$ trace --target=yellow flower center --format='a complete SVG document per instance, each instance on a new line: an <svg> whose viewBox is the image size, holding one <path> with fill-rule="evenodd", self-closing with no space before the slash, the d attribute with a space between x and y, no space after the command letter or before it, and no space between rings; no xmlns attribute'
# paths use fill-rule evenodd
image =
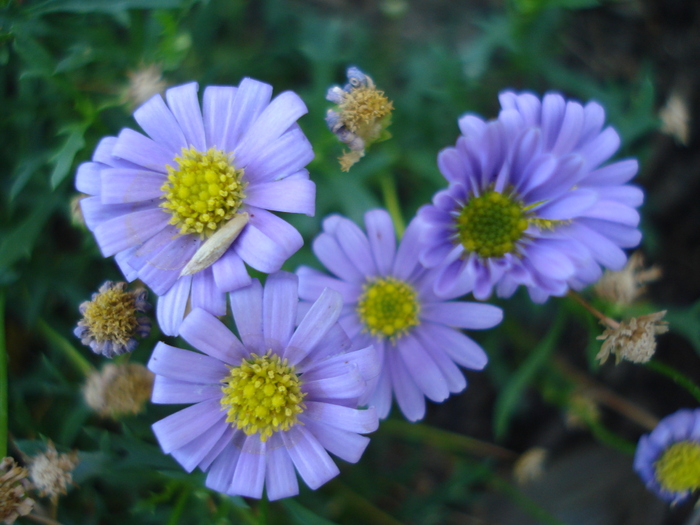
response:
<svg viewBox="0 0 700 525"><path fill-rule="evenodd" d="M410 328L419 324L418 316L420 308L416 291L408 284L391 276L368 281L363 287L363 292L359 298L357 308L358 315L366 330L373 336L381 338L389 337L393 342L397 337L403 336Z"/></svg>
<svg viewBox="0 0 700 525"><path fill-rule="evenodd" d="M95 340L99 343L110 341L117 346L125 346L134 335L138 326L137 315L134 294L124 290L125 285L117 285L97 294L94 300L88 302L83 314L83 320Z"/></svg>
<svg viewBox="0 0 700 525"><path fill-rule="evenodd" d="M380 91L373 87L360 86L353 89L345 95L343 102L339 105L340 113L342 116L342 121L349 130L361 136L364 135L363 131L373 128L375 123L379 120L390 114L393 109L393 105L384 94L384 92Z"/></svg>
<svg viewBox="0 0 700 525"><path fill-rule="evenodd" d="M655 464L656 479L663 488L671 492L682 492L688 490L694 490L700 488L700 443L688 441L682 441L674 444L666 450Z"/></svg>
<svg viewBox="0 0 700 525"><path fill-rule="evenodd" d="M522 204L501 193L494 191L488 191L479 196L471 198L460 212L456 220L459 240L466 250L470 252L475 252L481 257L500 257L514 250L516 242L523 237L523 232L528 226L528 220L525 209Z"/></svg>
<svg viewBox="0 0 700 525"><path fill-rule="evenodd" d="M258 433L262 442L266 441L275 432L287 430L298 423L298 416L306 408L303 402L305 394L301 392L301 382L295 371L294 366L289 365L286 359L282 360L279 356L268 351L264 356L252 354L249 360L244 360L240 366L231 368L229 375L223 380L221 407L228 412L226 421L250 435Z"/></svg>
<svg viewBox="0 0 700 525"><path fill-rule="evenodd" d="M198 234L203 238L209 237L223 224L234 216L245 197L244 191L246 183L242 181L244 170L235 168L232 156L214 147L203 153L193 148L182 148L182 154L174 159L178 165L177 169L167 165L168 180L162 187L164 202L160 205L173 215L169 223L178 227L181 234Z"/></svg>

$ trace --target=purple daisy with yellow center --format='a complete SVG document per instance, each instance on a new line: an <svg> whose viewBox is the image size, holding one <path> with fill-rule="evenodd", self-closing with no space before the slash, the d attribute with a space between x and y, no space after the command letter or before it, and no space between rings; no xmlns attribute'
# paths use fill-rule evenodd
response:
<svg viewBox="0 0 700 525"><path fill-rule="evenodd" d="M127 280L141 279L158 295L157 316L162 332L176 336L188 303L193 308L202 308L215 315L226 314L225 293L251 283L245 264L265 273L275 272L304 242L296 229L270 211L315 214L315 186L304 167L313 157L312 147L295 121L308 111L298 95L287 91L271 100L272 86L246 77L238 87L212 86L205 88L201 107L197 96L198 84L190 83L168 89L164 98L157 94L135 111L134 117L147 135L126 128L116 137L105 137L98 145L91 160L78 167L76 189L91 196L81 200L84 217L104 256L114 256Z"/></svg>
<svg viewBox="0 0 700 525"><path fill-rule="evenodd" d="M693 495L700 487L700 409L682 409L662 419L650 434L644 435L639 440L634 459L634 468L649 489L662 499L674 504L681 503Z"/></svg>
<svg viewBox="0 0 700 525"><path fill-rule="evenodd" d="M495 306L463 301L449 301L457 296L437 297L433 291L434 272L425 269L418 260L420 224L414 220L408 227L397 248L394 226L388 213L383 210L372 210L365 214L366 234L350 220L336 215L325 218L322 232L314 241L313 250L318 259L335 277L330 276L309 267L300 267L297 271L300 281L300 297L307 301L315 301L327 287L341 293L344 305L339 322L357 347L375 345L381 364L381 373L371 381L367 393L359 402L375 407L380 418L388 417L393 397L408 420L416 421L424 417L426 407L425 398L438 402L444 401L450 394L462 391L466 386L466 380L458 365L479 371L487 364L487 356L480 346L459 329L490 329L502 320L502 311Z"/></svg>
<svg viewBox="0 0 700 525"><path fill-rule="evenodd" d="M554 93L546 94L542 100L529 93L502 92L499 97L502 109L497 119L488 122L469 113L458 120L462 134L454 147L447 148L438 155L438 166L450 185L435 195L432 204L421 207L417 214L427 226L422 236L421 263L437 270L435 290L439 296L456 290L462 294L471 291L478 300L488 298L494 289L500 297L509 297L521 285L526 286L533 301L542 302L552 295L563 296L569 288L580 289L600 279L603 267L619 271L628 259L623 249L638 246L640 239L638 207L643 201L642 190L626 183L637 173L638 161L631 159L603 165L619 148L620 138L612 127L603 128L605 117L604 109L594 101L583 105Z"/></svg>
<svg viewBox="0 0 700 525"><path fill-rule="evenodd" d="M153 429L164 452L172 455L189 472L198 467L207 472L206 487L228 494L261 498L264 486L270 501L298 494L296 471L310 488L316 489L340 472L328 453L350 462L358 462L370 439L362 435L376 430L379 422L374 408L362 410L356 408L367 387L367 381L379 373L376 351L370 346L356 351L337 321L343 307L340 294L332 290L325 290L295 327L299 300L297 276L280 271L268 277L264 287L257 281L230 294L231 308L239 337L233 334L221 321L202 309L194 309L182 322L180 335L202 354L158 343L147 367L156 374L152 398L153 403L193 404L154 424Z"/></svg>

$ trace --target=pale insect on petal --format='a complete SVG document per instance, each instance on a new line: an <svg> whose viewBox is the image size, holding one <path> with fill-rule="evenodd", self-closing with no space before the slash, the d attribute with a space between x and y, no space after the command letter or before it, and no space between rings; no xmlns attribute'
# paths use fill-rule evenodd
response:
<svg viewBox="0 0 700 525"><path fill-rule="evenodd" d="M203 243L180 273L180 277L193 274L207 268L217 261L229 248L239 235L249 220L249 215L246 211L235 215L234 217Z"/></svg>

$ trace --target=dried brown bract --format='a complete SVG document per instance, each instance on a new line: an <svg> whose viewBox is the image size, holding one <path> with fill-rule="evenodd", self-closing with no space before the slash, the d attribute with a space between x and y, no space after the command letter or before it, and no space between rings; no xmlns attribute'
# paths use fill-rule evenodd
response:
<svg viewBox="0 0 700 525"><path fill-rule="evenodd" d="M645 284L652 282L660 278L662 274L661 268L654 266L644 269L644 261L641 252L635 252L629 259L624 268L619 271L613 271L607 270L599 281L595 284L594 289L598 296L618 305L626 306L635 302L646 290Z"/></svg>
<svg viewBox="0 0 700 525"><path fill-rule="evenodd" d="M47 444L45 453L37 455L30 460L29 467L29 477L40 495L56 498L60 495L67 493L67 489L72 483L72 472L79 462L77 453L59 454L50 440Z"/></svg>
<svg viewBox="0 0 700 525"><path fill-rule="evenodd" d="M627 360L636 363L644 363L650 360L656 350L656 335L662 334L668 331L668 323L662 320L666 313L666 310L640 316L621 322L618 327L606 329L597 339L605 341L596 357L602 364L607 360L611 353L616 356L616 364L623 360Z"/></svg>
<svg viewBox="0 0 700 525"><path fill-rule="evenodd" d="M95 371L88 378L83 390L84 397L87 405L101 416L116 418L125 415L137 414L142 411L146 402L150 397L152 391L154 376L147 368L139 364L110 364L104 366L101 371Z"/></svg>
<svg viewBox="0 0 700 525"><path fill-rule="evenodd" d="M0 520L11 525L18 517L27 515L32 511L35 501L25 495L28 487L27 474L27 469L18 466L13 459L9 457L4 457L0 463Z"/></svg>

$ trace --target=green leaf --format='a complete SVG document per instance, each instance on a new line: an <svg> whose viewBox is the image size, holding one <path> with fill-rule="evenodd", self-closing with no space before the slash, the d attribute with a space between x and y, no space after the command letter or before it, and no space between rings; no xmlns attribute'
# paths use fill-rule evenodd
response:
<svg viewBox="0 0 700 525"><path fill-rule="evenodd" d="M48 0L35 6L29 10L31 14L35 16L58 12L89 13L115 13L124 11L130 9L166 9L179 7L184 2L181 0Z"/></svg>
<svg viewBox="0 0 700 525"><path fill-rule="evenodd" d="M494 433L497 441L504 437L508 429L510 421L521 401L523 391L533 380L536 375L547 363L554 349L562 329L565 316L560 309L560 313L546 336L532 351L530 355L522 364L512 377L497 399L494 412Z"/></svg>
<svg viewBox="0 0 700 525"><path fill-rule="evenodd" d="M0 244L0 271L7 269L18 260L25 257L29 257L31 253L38 236L56 205L56 199L49 197L42 201L36 202L36 205L27 218L23 221L14 229L2 237L4 237Z"/></svg>
<svg viewBox="0 0 700 525"><path fill-rule="evenodd" d="M82 125L66 129L69 133L68 137L59 151L51 160L54 165L50 180L52 188L56 188L68 174L72 166L75 155L84 147L85 143L84 137L85 127Z"/></svg>
<svg viewBox="0 0 700 525"><path fill-rule="evenodd" d="M319 516L310 510L302 506L302 505L291 499L285 499L280 502L287 512L292 522L301 525L336 525L335 523Z"/></svg>
<svg viewBox="0 0 700 525"><path fill-rule="evenodd" d="M13 201L45 161L45 155L40 153L23 161L17 168L9 193L9 200Z"/></svg>
<svg viewBox="0 0 700 525"><path fill-rule="evenodd" d="M691 308L685 309L681 309L669 308L665 317L668 322L670 331L677 333L685 337L693 346L696 352L700 355L700 299Z"/></svg>
<svg viewBox="0 0 700 525"><path fill-rule="evenodd" d="M96 60L97 58L97 54L93 46L85 42L81 42L70 47L66 56L58 62L53 73L61 73L74 70L79 68Z"/></svg>
<svg viewBox="0 0 700 525"><path fill-rule="evenodd" d="M23 59L24 65L21 78L38 76L41 77L49 77L53 74L54 68L54 62L53 58L50 54L38 41L23 30L23 26L19 25L16 29L13 46L17 54Z"/></svg>

